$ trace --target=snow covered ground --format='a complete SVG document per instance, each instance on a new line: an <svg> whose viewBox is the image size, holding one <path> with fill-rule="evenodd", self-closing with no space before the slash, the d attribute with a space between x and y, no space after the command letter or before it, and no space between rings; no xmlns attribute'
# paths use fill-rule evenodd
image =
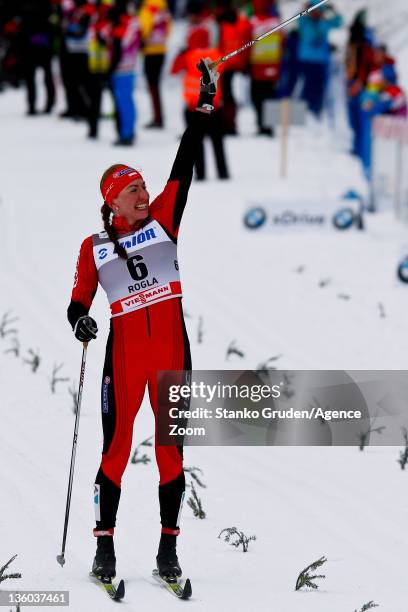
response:
<svg viewBox="0 0 408 612"><path fill-rule="evenodd" d="M17 554L11 570L23 572L22 580L4 583L4 588L69 590L72 611L109 610L114 605L86 579L94 555L92 485L99 464L101 445L99 385L108 325L108 308L102 290L97 294L92 311L101 331L89 348L65 568L61 569L54 558L60 551L73 425L69 385L78 379L81 349L65 319L78 249L83 238L100 228L98 183L102 171L113 162L124 161L141 168L153 197L161 190L167 178L182 128L178 80L167 83L166 112L168 127L162 134L140 130L137 146L130 150L112 149L113 125L104 120L100 142L87 142L83 124L67 124L52 117L25 118L21 91L0 95L1 155L0 205L2 224L0 283L0 316L9 309L16 317L22 358L31 347L42 355L37 374L7 351L13 346L10 336L0 340L0 481L1 485L0 564ZM313 123L291 131L289 178L279 179L279 139L255 138L252 110L246 107L239 118L242 137L226 141L233 180L193 184L180 238L180 261L188 326L195 369L253 368L273 355L281 355L276 366L287 369L405 369L408 344L406 331L407 289L396 281L396 264L407 242L406 228L396 223L390 212L366 217L366 231L285 233L253 233L243 230L242 212L250 201L316 200L322 208L350 188L366 193L358 163L347 155L343 146L326 128L315 129ZM199 491L208 517L200 522L186 505L183 515L180 558L185 574L193 580L193 598L187 605L194 610L309 612L352 612L373 599L383 612L407 612L406 567L408 498L405 489L406 474L397 466L398 448L368 447L363 454L355 448L188 448L184 464L202 468L207 488ZM173 610L181 604L155 584L150 576L159 537L157 474L152 448L145 451L153 460L146 465L129 465L125 474L116 537L118 573L127 582L126 610ZM324 554L328 559L318 592L294 592L294 584L301 569ZM257 538L245 555L216 538L221 529L234 525ZM153 433L153 421L146 401L135 423L134 446ZM53 396L48 380L54 365L64 363L61 374L71 380L59 383ZM226 349L234 339L246 357L226 360ZM141 123L148 119L146 95L138 91ZM203 321L204 343L196 342L200 316Z"/></svg>

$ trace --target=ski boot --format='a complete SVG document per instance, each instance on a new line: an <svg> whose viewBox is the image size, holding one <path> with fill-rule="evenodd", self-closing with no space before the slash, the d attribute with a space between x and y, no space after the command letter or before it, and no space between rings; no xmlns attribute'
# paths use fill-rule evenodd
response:
<svg viewBox="0 0 408 612"><path fill-rule="evenodd" d="M170 583L178 582L176 581L183 574L179 564L176 552L176 536L174 535L162 534L161 536L158 553L156 559L158 571L161 578Z"/></svg>
<svg viewBox="0 0 408 612"><path fill-rule="evenodd" d="M113 540L113 536L105 535L97 537L97 549L92 568L92 572L96 577L104 579L113 579L116 575L116 560Z"/></svg>

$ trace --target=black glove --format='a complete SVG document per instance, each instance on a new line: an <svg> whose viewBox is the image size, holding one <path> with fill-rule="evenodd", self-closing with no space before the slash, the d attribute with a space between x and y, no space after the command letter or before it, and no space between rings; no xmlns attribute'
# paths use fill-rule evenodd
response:
<svg viewBox="0 0 408 612"><path fill-rule="evenodd" d="M74 334L77 339L82 342L88 342L93 339L97 337L96 335L98 331L97 324L93 318L86 315L87 316L82 316L78 319L76 324L74 328Z"/></svg>
<svg viewBox="0 0 408 612"><path fill-rule="evenodd" d="M212 61L210 58L200 59L200 63L196 66L202 74L200 81L200 95L198 103L198 108L204 110L205 112L209 112L214 109L212 103L216 92L216 87L219 74L215 68L211 68Z"/></svg>

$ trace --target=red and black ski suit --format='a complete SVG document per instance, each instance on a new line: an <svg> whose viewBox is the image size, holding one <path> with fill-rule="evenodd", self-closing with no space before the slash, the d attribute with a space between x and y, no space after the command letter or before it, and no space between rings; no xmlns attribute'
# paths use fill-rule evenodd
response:
<svg viewBox="0 0 408 612"><path fill-rule="evenodd" d="M185 487L182 450L181 446L161 446L157 444L157 427L158 393L157 372L161 370L191 370L190 348L183 317L180 297L173 297L112 318L106 350L101 396L104 439L101 464L95 480L96 514L95 536L107 531L113 534L121 489L121 479L130 455L134 420L141 404L147 383L152 408L156 418L156 437L155 452L160 475L159 494L162 533L179 534L178 519ZM140 224L139 230L154 220L175 244L192 177L196 153L202 139L208 117L204 113L196 112L194 121L186 130L181 140L169 179L163 191L149 206L149 217ZM68 318L73 328L80 316L87 315L97 288L99 278L94 256L94 236L85 239L81 247L71 302L68 309ZM113 223L120 237L134 231L123 217L114 217ZM122 260L125 268L127 260Z"/></svg>

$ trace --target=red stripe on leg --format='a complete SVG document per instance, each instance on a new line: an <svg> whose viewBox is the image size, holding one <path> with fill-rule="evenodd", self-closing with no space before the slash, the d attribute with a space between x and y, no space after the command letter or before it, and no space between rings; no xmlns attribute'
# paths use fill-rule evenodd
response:
<svg viewBox="0 0 408 612"><path fill-rule="evenodd" d="M176 536L180 534L180 529L173 529L162 527L161 532L161 533L169 535L176 535Z"/></svg>

